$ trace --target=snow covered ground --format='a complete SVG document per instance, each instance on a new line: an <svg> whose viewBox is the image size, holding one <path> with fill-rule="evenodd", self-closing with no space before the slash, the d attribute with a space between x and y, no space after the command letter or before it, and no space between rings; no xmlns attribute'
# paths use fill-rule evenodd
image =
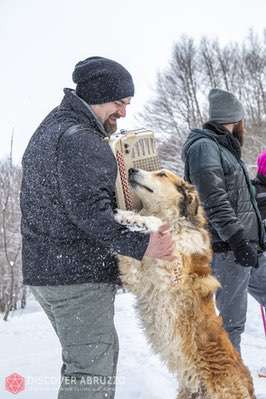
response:
<svg viewBox="0 0 266 399"><path fill-rule="evenodd" d="M5 377L15 372L25 377L26 383L25 391L17 394L16 398L27 399L56 399L58 386L60 363L60 348L57 338L52 329L47 318L34 299L30 300L26 309L15 312L10 318L8 322L0 321L0 399L13 398L14 394L7 392L4 385ZM129 294L117 295L116 304L116 324L120 340L120 353L118 369L118 382L116 399L150 399L175 398L177 386L175 378L169 374L166 368L162 366L157 356L153 355L146 342L135 315L134 306L134 298ZM251 370L254 378L257 399L266 399L266 378L259 378L256 373L261 367L266 366L266 341L260 316L258 304L251 298L249 298L248 320L242 346L243 356L246 363Z"/></svg>

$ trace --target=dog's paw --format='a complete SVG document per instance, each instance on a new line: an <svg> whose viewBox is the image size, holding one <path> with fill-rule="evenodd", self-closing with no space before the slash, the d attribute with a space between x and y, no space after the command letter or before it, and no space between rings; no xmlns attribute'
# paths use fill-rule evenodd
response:
<svg viewBox="0 0 266 399"><path fill-rule="evenodd" d="M156 217L152 216L147 216L143 218L145 218L145 222L147 229L151 232L157 232L159 229L163 224L162 220Z"/></svg>
<svg viewBox="0 0 266 399"><path fill-rule="evenodd" d="M160 219L153 216L142 216L138 214L131 211L120 210L116 210L116 212L114 215L115 220L119 223L126 226L127 227L132 231L145 232L145 233L154 232L158 231L160 227L163 223Z"/></svg>
<svg viewBox="0 0 266 399"><path fill-rule="evenodd" d="M117 223L124 225L129 225L133 222L133 218L137 215L133 213L135 212L129 211L117 209L114 210L114 217Z"/></svg>

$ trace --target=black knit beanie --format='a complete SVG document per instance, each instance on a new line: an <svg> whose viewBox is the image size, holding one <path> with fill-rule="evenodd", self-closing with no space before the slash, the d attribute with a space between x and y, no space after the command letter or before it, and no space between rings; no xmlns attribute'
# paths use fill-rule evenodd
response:
<svg viewBox="0 0 266 399"><path fill-rule="evenodd" d="M77 84L76 89L77 95L83 99L89 104L100 104L118 100L127 97L132 97L134 94L134 86L132 77L128 71L120 64L110 59L94 56L96 57L90 57L76 64L72 77L73 81Z"/></svg>

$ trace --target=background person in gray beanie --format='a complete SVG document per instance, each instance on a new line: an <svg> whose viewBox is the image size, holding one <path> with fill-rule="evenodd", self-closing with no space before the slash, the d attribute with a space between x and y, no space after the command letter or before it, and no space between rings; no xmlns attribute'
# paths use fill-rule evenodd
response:
<svg viewBox="0 0 266 399"><path fill-rule="evenodd" d="M231 341L239 352L241 336L245 326L247 306L247 294L248 290L261 304L266 305L266 258L262 256L264 244L264 235L262 223L246 168L241 158L241 149L244 139L244 110L240 101L231 93L218 89L212 89L209 94L209 121L203 125L203 129L193 129L189 135L183 149L183 159L185 163L185 178L198 189L208 220L214 254L212 266L214 273L223 287L218 290L216 298L217 306L223 318L225 328L229 334Z"/></svg>
<svg viewBox="0 0 266 399"><path fill-rule="evenodd" d="M77 90L65 89L65 95L60 105L50 112L33 135L23 156L23 176L21 190L22 232L23 244L22 251L24 284L30 285L33 293L45 311L61 343L63 364L61 371L62 381L58 396L61 399L103 399L114 398L116 370L118 354L118 340L114 322L114 300L118 275L118 268L115 254L121 254L141 260L144 255L172 261L173 241L165 225L158 233L144 234L131 231L115 222L113 212L115 206L114 191L117 172L117 165L106 137L116 130L116 120L126 116L126 109L134 93L133 79L124 67L116 62L102 57L90 57L76 65L73 75Z"/></svg>

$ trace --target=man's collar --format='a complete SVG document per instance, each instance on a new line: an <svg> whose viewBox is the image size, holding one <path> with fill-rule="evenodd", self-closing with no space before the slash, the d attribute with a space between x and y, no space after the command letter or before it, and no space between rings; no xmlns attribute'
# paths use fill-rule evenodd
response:
<svg viewBox="0 0 266 399"><path fill-rule="evenodd" d="M81 98L76 94L75 90L67 88L65 88L64 91L65 95L68 99L74 108L78 108L84 114L88 117L89 120L93 119L95 123L95 124L99 130L105 137L109 137L102 123L92 109L89 104L88 104Z"/></svg>

